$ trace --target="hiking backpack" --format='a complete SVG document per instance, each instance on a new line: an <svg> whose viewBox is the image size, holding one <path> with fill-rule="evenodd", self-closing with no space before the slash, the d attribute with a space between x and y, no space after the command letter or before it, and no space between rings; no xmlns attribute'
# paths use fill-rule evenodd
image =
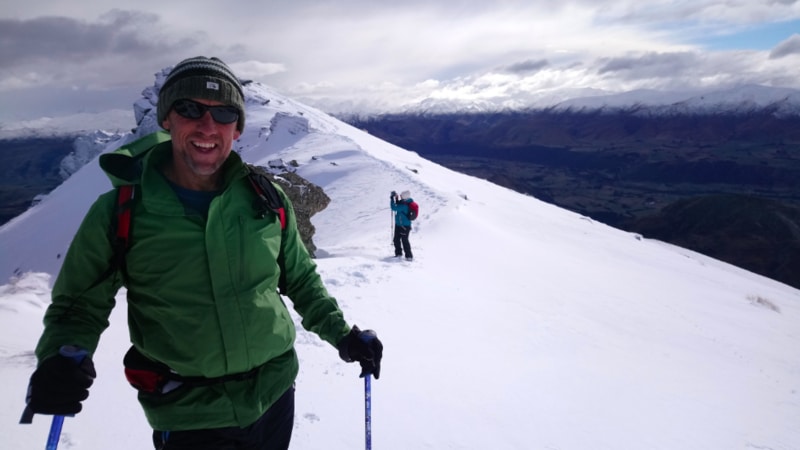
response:
<svg viewBox="0 0 800 450"><path fill-rule="evenodd" d="M418 216L419 210L418 205L416 202L412 201L408 203L408 211L407 215L409 219L409 220L414 221Z"/></svg>

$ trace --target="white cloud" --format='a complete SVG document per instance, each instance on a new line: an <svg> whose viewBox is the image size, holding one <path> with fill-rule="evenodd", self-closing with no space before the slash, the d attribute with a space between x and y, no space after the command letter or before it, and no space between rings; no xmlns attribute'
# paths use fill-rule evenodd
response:
<svg viewBox="0 0 800 450"><path fill-rule="evenodd" d="M798 1L780 0L753 2L700 0L696 2L608 0L537 1L508 0L492 2L468 0L445 2L414 1L389 3L348 0L332 3L307 0L266 5L251 0L235 4L199 0L189 10L184 5L142 0L135 8L149 13L122 10L131 6L120 2L83 1L79 6L56 2L27 3L0 15L0 59L12 62L0 68L0 88L10 89L25 80L28 73L49 74L45 81L53 87L73 85L89 89L124 88L135 91L152 82L152 74L185 58L198 55L217 56L230 64L242 77L259 80L318 105L347 100L350 104L395 105L434 90L491 94L485 86L461 87L468 80L479 82L506 70L531 70L492 88L503 94L562 83L562 88L629 86L655 87L714 79L735 80L740 66L728 60L732 54L705 50L688 42L701 42L701 36L730 33L748 24L800 18ZM788 75L781 64L764 64L764 60L794 53L795 40L789 39L769 53L746 55L750 65L741 76L800 88L800 75ZM629 63L629 70L608 71L609 63ZM690 69L674 55L686 55L694 64ZM24 33L39 29L33 40Z"/></svg>
<svg viewBox="0 0 800 450"><path fill-rule="evenodd" d="M257 79L262 79L270 75L285 72L287 70L284 64L278 63L272 63L249 60L251 61L236 62L230 64L232 70L242 79L252 78Z"/></svg>
<svg viewBox="0 0 800 450"><path fill-rule="evenodd" d="M11 91L20 89L31 88L50 82L51 78L46 74L35 72L28 72L19 75L15 74L11 76L0 78L0 92L7 91Z"/></svg>

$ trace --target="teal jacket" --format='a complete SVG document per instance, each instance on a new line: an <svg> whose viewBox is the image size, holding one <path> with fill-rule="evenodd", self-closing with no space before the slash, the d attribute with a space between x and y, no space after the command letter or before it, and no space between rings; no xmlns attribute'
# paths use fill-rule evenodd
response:
<svg viewBox="0 0 800 450"><path fill-rule="evenodd" d="M211 203L207 218L186 211L157 168L172 156L169 135L159 131L101 157L100 164L115 186L134 183L136 195L131 228L131 246L126 256L128 325L132 344L145 356L163 363L182 376L218 377L259 368L255 378L202 387L187 387L162 395L139 393L139 399L151 426L159 431L248 425L258 419L277 398L293 385L298 369L298 359L294 350L295 330L290 314L277 291L280 270L276 260L280 250L284 251L287 293L306 328L334 346L351 330L334 298L327 292L299 235L291 203L281 189L289 220L283 232L276 214L257 219L253 206L255 195L247 177L248 168L234 151L223 166L224 189ZM116 189L101 195L89 210L71 244L53 289L53 299L44 317L45 329L35 350L39 361L55 354L63 344L79 345L93 354L115 303L114 297L123 284L121 274L102 279L113 253L107 233L115 216ZM121 361L125 349L118 349Z"/></svg>
<svg viewBox="0 0 800 450"><path fill-rule="evenodd" d="M390 205L391 209L395 212L395 225L407 227L411 227L412 223L408 216L409 212L409 204L414 201L411 198L407 199L403 199L396 202L393 197L390 201Z"/></svg>

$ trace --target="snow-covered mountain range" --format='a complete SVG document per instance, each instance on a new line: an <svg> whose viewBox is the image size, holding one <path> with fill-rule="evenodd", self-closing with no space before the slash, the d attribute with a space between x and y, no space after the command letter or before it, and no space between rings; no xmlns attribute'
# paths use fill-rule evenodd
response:
<svg viewBox="0 0 800 450"><path fill-rule="evenodd" d="M735 88L714 91L685 93L648 90L633 91L619 94L577 98L563 101L553 107L557 110L593 110L597 109L616 110L637 110L641 113L645 111L650 115L666 114L671 115L696 115L741 114L770 108L776 115L800 116L800 90L788 88L778 88L755 85L745 85Z"/></svg>
<svg viewBox="0 0 800 450"><path fill-rule="evenodd" d="M582 89L556 90L531 94L521 94L524 98L511 97L503 100L461 100L438 98L428 98L403 109L402 114L414 115L459 114L517 111L523 110L582 111L604 110L609 111L630 111L637 114L657 115L702 114L740 114L769 108L776 115L800 115L800 90L790 88L772 87L757 85L744 85L722 90L711 89L704 91L673 91L641 90L619 93L611 93L590 88ZM138 116L154 101L152 87L143 91L141 98L133 102L133 110L115 110L97 114L82 113L63 117L48 117L35 120L7 123L0 123L0 139L8 139L73 134L87 134L100 130L116 133L127 131L142 119ZM335 115L345 118L362 116L358 111L342 111Z"/></svg>
<svg viewBox="0 0 800 450"><path fill-rule="evenodd" d="M705 256L620 230L476 178L453 172L253 82L246 85L248 125L234 149L247 161L261 165L276 159L298 161L297 173L322 187L331 198L329 207L314 217L319 271L351 323L376 330L386 346L381 379L372 383L372 442L375 448L398 450L431 448L480 449L638 450L643 449L800 449L800 291ZM18 425L28 378L36 362L32 355L53 280L71 239L90 203L111 186L94 158L31 209L0 228L0 298L0 398L6 406L0 413L0 430L7 448L36 448L44 445L50 418L38 416L29 426ZM364 389L356 367L340 362L335 350L310 333L300 331L297 346L301 361L292 450L362 448L364 440ZM82 413L65 421L60 447L78 450L150 448L150 431L120 368L128 341L123 290L95 358L98 376ZM409 189L422 210L411 237L416 259L410 263L392 258L389 191ZM153 96L160 78L137 103L135 131L108 145L106 152L153 129Z"/></svg>
<svg viewBox="0 0 800 450"><path fill-rule="evenodd" d="M4 123L0 123L0 139L35 138L68 135L90 134L98 130L102 130L113 133L124 132L129 132L134 123L134 115L132 110L113 110L100 113L79 113L71 115L52 117L45 117L33 120Z"/></svg>
<svg viewBox="0 0 800 450"><path fill-rule="evenodd" d="M618 93L612 93L589 88L585 89L553 90L533 94L523 93L500 100L494 99L479 99L467 100L436 98L429 98L407 107L400 114L416 115L459 114L519 111L593 111L597 110L616 111L630 111L641 114L655 115L698 114L739 114L761 109L774 109L776 114L791 115L800 115L800 90L790 88L772 87L757 85L742 85L735 88L681 91L640 90ZM336 116L347 117L360 115L343 113Z"/></svg>

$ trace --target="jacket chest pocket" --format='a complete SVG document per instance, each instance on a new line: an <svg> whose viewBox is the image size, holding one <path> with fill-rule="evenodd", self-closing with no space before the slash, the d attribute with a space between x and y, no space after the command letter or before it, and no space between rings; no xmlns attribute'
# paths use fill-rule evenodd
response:
<svg viewBox="0 0 800 450"><path fill-rule="evenodd" d="M139 286L160 287L166 289L188 292L196 292L200 287L199 274L208 273L209 269L206 244L204 246L204 234L202 226L198 224L187 225L184 221L173 218L154 218L141 214L136 220L132 228L131 246L125 257L127 269L131 284Z"/></svg>
<svg viewBox="0 0 800 450"><path fill-rule="evenodd" d="M250 286L274 279L276 284L280 271L277 261L281 245L281 231L280 224L274 216L270 215L261 219L243 216L238 219L238 250L240 282Z"/></svg>

